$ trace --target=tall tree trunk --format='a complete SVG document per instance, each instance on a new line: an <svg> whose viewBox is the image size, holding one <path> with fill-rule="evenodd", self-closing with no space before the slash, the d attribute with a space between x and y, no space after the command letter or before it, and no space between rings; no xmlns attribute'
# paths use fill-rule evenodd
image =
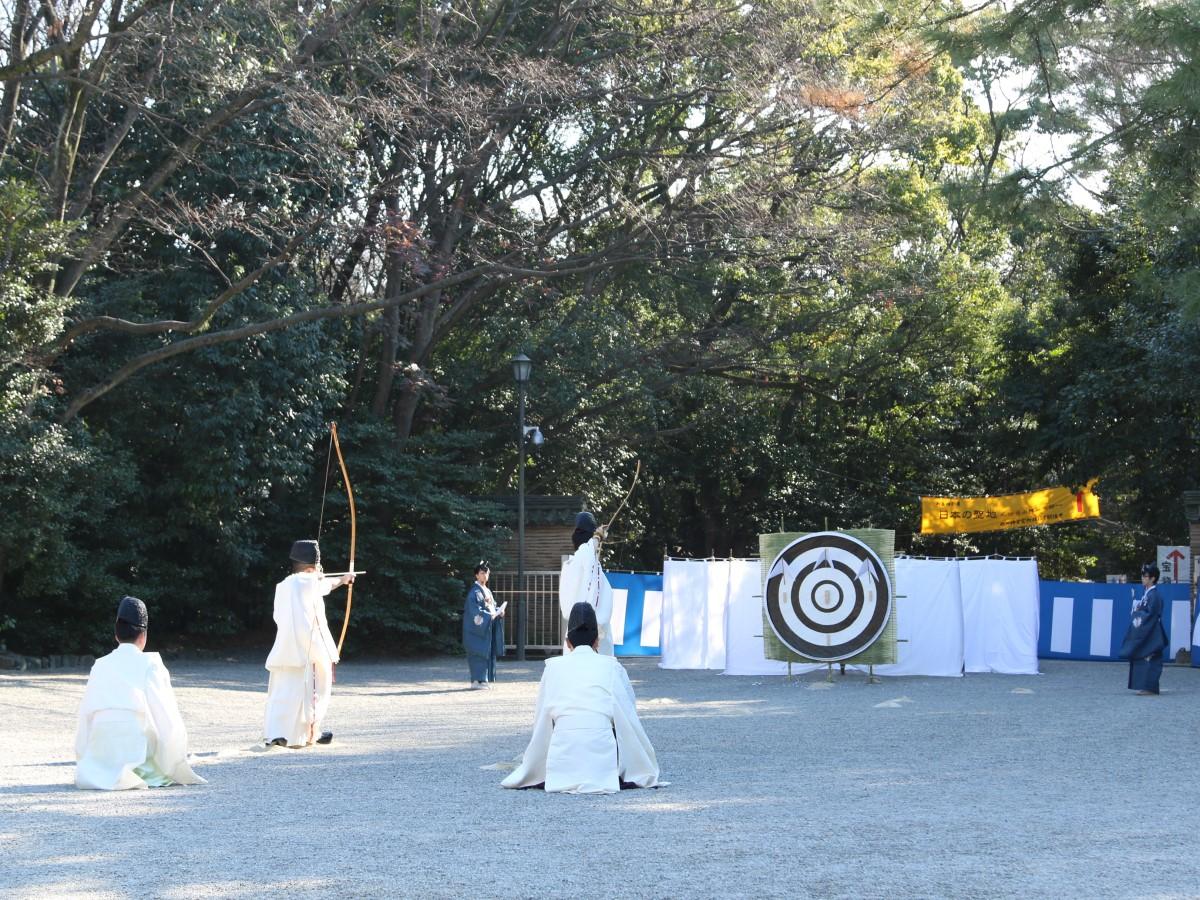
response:
<svg viewBox="0 0 1200 900"><path fill-rule="evenodd" d="M407 357L410 367L423 368L433 348L436 322L443 292L439 290L422 299L416 331ZM411 434L416 412L420 402L422 392L419 378L416 384L410 383L409 389L403 392L396 406L394 417L395 436L398 442L403 443Z"/></svg>
<svg viewBox="0 0 1200 900"><path fill-rule="evenodd" d="M0 160L4 159L10 146L22 82L21 76L15 76L5 82L3 93L0 97ZM29 0L16 0L8 48L10 63L20 62L26 55L25 33L29 18Z"/></svg>
<svg viewBox="0 0 1200 900"><path fill-rule="evenodd" d="M395 377L400 325L400 311L398 307L389 307L384 314L383 331L383 339L379 353L379 373L371 409L374 416L382 419L386 416ZM389 293L393 279L390 268L387 279Z"/></svg>
<svg viewBox="0 0 1200 900"><path fill-rule="evenodd" d="M387 309L384 315L383 336L379 357L379 371L375 394L371 405L372 413L378 418L384 418L387 414L395 377L397 357L399 351L401 311L395 306ZM389 237L385 245L385 271L384 292L386 298L391 298L403 292L405 283L404 267ZM389 227L399 221L399 199L395 193L389 192L384 199Z"/></svg>

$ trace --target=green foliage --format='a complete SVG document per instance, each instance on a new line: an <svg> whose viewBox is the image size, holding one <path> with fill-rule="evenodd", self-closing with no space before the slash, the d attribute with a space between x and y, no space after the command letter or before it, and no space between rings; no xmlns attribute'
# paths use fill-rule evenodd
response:
<svg viewBox="0 0 1200 900"><path fill-rule="evenodd" d="M368 572L355 585L347 652L365 645L403 652L443 650L459 645L462 602L476 562L483 557L498 562L497 543L508 535L503 510L478 498L481 474L476 459L488 442L488 435L460 432L411 438L403 447L397 447L386 425L358 425L340 432L356 503L358 528L356 567ZM328 569L334 559L343 571L349 542L349 513L346 494L332 481L326 504L326 526L322 534L323 559Z"/></svg>
<svg viewBox="0 0 1200 900"><path fill-rule="evenodd" d="M71 302L66 298L57 296L47 289L47 276L55 269L54 256L66 249L70 229L46 220L35 191L12 178L0 181L0 329L6 338L0 345L0 375L11 388L19 370L28 369L27 356L60 334Z"/></svg>
<svg viewBox="0 0 1200 900"><path fill-rule="evenodd" d="M0 501L6 513L0 519L0 612L15 646L39 647L45 635L69 652L102 640L94 628L71 628L72 616L88 609L96 591L114 592L118 586L105 574L104 524L130 486L118 461L122 453L109 453L81 427L64 427L53 423L54 398L62 389L59 378L37 362L39 348L59 337L70 302L47 291L44 278L53 269L49 259L66 245L68 229L45 220L32 190L11 179L0 183L0 331L4 337L0 352Z"/></svg>
<svg viewBox="0 0 1200 900"><path fill-rule="evenodd" d="M289 543L320 532L327 567L344 569L349 523L344 491L325 491L327 421L337 418L358 506L358 581L348 650L426 651L451 647L471 562L495 555L508 523L504 512L477 499L516 490L514 352L534 358L526 416L549 440L526 460L530 493L581 494L599 511L615 509L640 458L644 475L611 545L617 566L656 567L661 554L753 553L761 530L890 525L913 552L1036 552L1044 574L1067 578L1126 569L1157 540L1178 537L1178 495L1197 471L1200 322L1196 4L1123 0L1032 0L975 11L913 2L518 4L482 16L478 3L321 5L304 14L271 0L214 8L188 3L149 8L94 67L58 60L23 89L0 153L0 614L10 643L31 652L103 649L120 593L142 595L160 637L217 636L270 627L271 586L285 574ZM1002 493L1098 477L1107 523L937 540L914 535L919 494ZM1050 161L1022 151L1031 128L1056 138L1067 157ZM1094 187L1090 209L1074 201L1064 171ZM60 39L36 25L43 47Z"/></svg>

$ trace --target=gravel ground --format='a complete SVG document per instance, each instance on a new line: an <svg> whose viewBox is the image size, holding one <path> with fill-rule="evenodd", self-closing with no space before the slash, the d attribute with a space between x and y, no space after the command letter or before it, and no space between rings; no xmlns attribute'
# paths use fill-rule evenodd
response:
<svg viewBox="0 0 1200 900"><path fill-rule="evenodd" d="M95 896L100 897L374 896L919 897L1200 897L1199 670L1168 667L1161 698L1136 697L1126 690L1123 664L1043 661L1043 676L974 675L961 679L903 678L869 686L862 675L753 678L658 670L655 660L627 660L644 722L670 787L603 797L506 791L497 786L504 773L480 768L518 756L528 735L541 663L502 662L494 691L467 692L465 660L341 665L328 724L337 734L332 747L254 752L267 681L260 663L177 664L172 673L204 786L108 794L73 789L73 738L84 673L0 674L0 893L7 897Z"/></svg>

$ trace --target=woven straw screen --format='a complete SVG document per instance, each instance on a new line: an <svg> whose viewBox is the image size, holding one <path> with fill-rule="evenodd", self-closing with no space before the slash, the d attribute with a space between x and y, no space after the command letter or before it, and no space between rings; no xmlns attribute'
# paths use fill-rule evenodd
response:
<svg viewBox="0 0 1200 900"><path fill-rule="evenodd" d="M895 531L888 529L850 529L840 532L863 542L879 556L887 572L891 588L890 612L888 621L877 641L855 656L842 661L847 664L874 665L897 663L895 584ZM765 597L765 586L769 569L780 552L795 540L803 537L808 533L776 533L759 535L759 553L761 561L760 585L761 595ZM800 663L813 663L812 659L799 655L782 643L775 634L767 617L764 604L762 615L765 657L769 659Z"/></svg>

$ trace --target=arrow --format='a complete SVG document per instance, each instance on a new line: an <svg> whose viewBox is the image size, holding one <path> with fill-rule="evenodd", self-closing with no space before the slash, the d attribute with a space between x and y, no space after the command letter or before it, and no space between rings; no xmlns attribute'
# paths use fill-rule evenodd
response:
<svg viewBox="0 0 1200 900"><path fill-rule="evenodd" d="M803 557L801 556L790 562L785 562L781 560L774 566L768 575L768 579L775 577L777 575L782 575L781 589L785 594L791 590L791 587L800 571L804 568Z"/></svg>
<svg viewBox="0 0 1200 900"><path fill-rule="evenodd" d="M1187 558L1179 549L1174 549L1165 557L1169 561L1175 561L1171 564L1174 570L1173 581L1178 583L1180 579L1180 563Z"/></svg>
<svg viewBox="0 0 1200 900"><path fill-rule="evenodd" d="M876 598L877 586L877 580L873 568L870 564L869 560L864 560L859 570L856 575L856 579L863 583L868 595L869 601L874 602Z"/></svg>

